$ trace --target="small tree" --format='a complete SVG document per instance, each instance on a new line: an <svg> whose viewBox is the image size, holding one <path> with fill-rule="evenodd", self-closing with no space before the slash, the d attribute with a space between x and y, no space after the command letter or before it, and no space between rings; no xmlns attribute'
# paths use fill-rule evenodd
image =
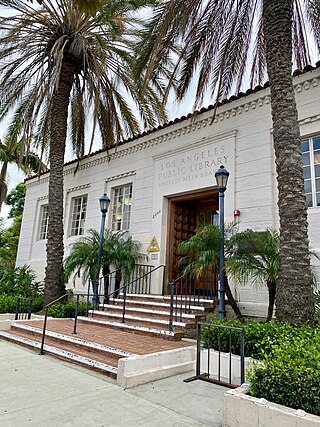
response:
<svg viewBox="0 0 320 427"><path fill-rule="evenodd" d="M3 221L0 218L0 266L11 268L15 267L16 258L19 240L23 210L25 198L25 184L20 183L9 193L6 199L6 204L11 207L8 218L13 220L12 224L8 227L4 227Z"/></svg>
<svg viewBox="0 0 320 427"><path fill-rule="evenodd" d="M227 273L238 283L248 283L249 281L254 284L264 283L267 286L269 299L268 304L267 321L270 321L273 315L276 291L277 280L280 268L279 242L280 240L279 234L276 230L268 230L264 232L260 232L249 230L237 233L231 237L227 244L229 255L226 264Z"/></svg>
<svg viewBox="0 0 320 427"><path fill-rule="evenodd" d="M212 224L208 224L199 228L196 234L189 239L181 243L178 247L180 254L183 255L178 264L183 267L183 274L191 273L198 278L207 269L216 267L218 270L220 261L220 230L218 226ZM233 310L237 317L241 318L242 316L241 312L232 294L226 273L225 274L225 289L228 300Z"/></svg>
<svg viewBox="0 0 320 427"><path fill-rule="evenodd" d="M140 243L135 241L130 237L126 238L126 232L119 231L114 233L109 230L105 232L103 246L101 264L102 268L102 272L104 279L105 296L107 299L109 286L108 275L112 265L115 269L115 295L117 298L122 278L128 279L132 272L137 261L144 257L139 251ZM93 282L98 279L98 257L100 240L100 236L98 232L91 229L88 236L81 239L73 244L70 253L66 258L64 262L65 280L67 282L73 273L75 277L82 275L83 283L89 279Z"/></svg>

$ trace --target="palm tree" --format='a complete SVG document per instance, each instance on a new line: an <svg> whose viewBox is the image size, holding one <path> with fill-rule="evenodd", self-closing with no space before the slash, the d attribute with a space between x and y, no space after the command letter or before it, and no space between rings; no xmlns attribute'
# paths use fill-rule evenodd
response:
<svg viewBox="0 0 320 427"><path fill-rule="evenodd" d="M144 255L139 252L140 243L131 239L133 238L131 237L126 238L126 232L121 232L121 231L114 234L115 240L109 250L111 254L112 264L116 268L115 284L115 288L114 297L117 298L118 297L122 279L128 281L132 273L137 262L144 258Z"/></svg>
<svg viewBox="0 0 320 427"><path fill-rule="evenodd" d="M84 285L89 279L93 282L97 279L98 273L98 268L97 264L99 248L100 236L98 232L94 230L89 230L89 235L82 238L73 244L69 254L64 261L64 272L65 282L67 282L74 273L74 282L81 274L83 283Z"/></svg>
<svg viewBox="0 0 320 427"><path fill-rule="evenodd" d="M190 273L199 278L206 270L214 268L219 271L220 255L220 230L218 225L208 224L199 228L194 236L179 244L178 250L182 257L179 261L179 266L183 268L183 273L186 274ZM229 284L227 274L225 274L225 291L229 302L236 316L240 318L243 316L232 294Z"/></svg>
<svg viewBox="0 0 320 427"><path fill-rule="evenodd" d="M105 0L73 0L75 7L79 8L80 11L94 15L96 12L102 9L102 5L107 1ZM38 4L42 4L43 0L37 0ZM31 2L33 1L31 0L27 0Z"/></svg>
<svg viewBox="0 0 320 427"><path fill-rule="evenodd" d="M17 141L7 136L2 143L0 140L0 162L1 166L0 173L0 212L3 203L6 198L8 189L7 181L8 173L8 166L14 164L28 176L29 176L33 173L40 173L46 170L46 167L36 154L27 151L23 140Z"/></svg>
<svg viewBox="0 0 320 427"><path fill-rule="evenodd" d="M280 266L279 247L279 242L280 238L277 231L268 229L267 231L263 232L248 230L234 234L227 242L228 251L229 255L226 261L226 270L231 277L239 283L248 283L259 284L263 283L267 285L269 298L267 317L266 320L269 321L272 319L275 300L277 283Z"/></svg>
<svg viewBox="0 0 320 427"><path fill-rule="evenodd" d="M128 280L133 272L136 263L144 257L139 251L140 243L126 236L126 232L120 231L114 233L106 229L104 237L101 262L102 270L102 274L105 279L105 296L107 300L109 287L108 276L112 265L115 269L115 297L119 296L118 295L122 279ZM89 235L82 238L72 245L69 255L65 258L64 265L65 281L67 282L73 274L75 279L81 275L84 284L90 279L92 283L96 281L98 277L98 258L100 239L99 233L95 230L89 230Z"/></svg>
<svg viewBox="0 0 320 427"><path fill-rule="evenodd" d="M251 84L261 83L267 70L271 93L271 105L273 124L273 140L275 153L278 188L278 206L280 221L280 257L281 261L276 298L277 319L292 322L312 321L314 317L314 303L308 244L307 211L304 187L298 118L292 76L292 60L300 68L310 61L308 46L307 28L311 28L311 35L316 39L316 46L320 46L319 9L318 1L310 0L209 0L205 2L198 0L163 0L156 9L154 19L150 24L138 70L147 64L147 77L152 76L157 67L170 56L172 45L181 42L182 48L173 77L180 76L177 95L179 99L183 98L195 75L198 80L195 105L201 105L205 91L209 89L218 102L228 95L234 86L239 91L247 69L248 56L252 57Z"/></svg>
<svg viewBox="0 0 320 427"><path fill-rule="evenodd" d="M132 77L132 65L134 57L132 45L144 23L135 18L138 9L149 2L140 0L118 0L105 3L97 14L84 13L75 8L72 0L43 1L40 8L34 8L31 4L18 0L0 0L0 6L12 7L14 15L0 18L0 119L14 111L10 135L23 135L27 145L34 138L35 144L44 152L49 144L48 155L50 162L49 189L49 213L47 244L47 261L45 283L45 303L51 301L65 293L62 277L62 269L64 249L63 240L63 171L68 119L71 139L74 149L79 159L83 154L84 139L87 120L92 128L91 146L96 127L99 127L103 148L113 147L122 139L133 136L140 130L138 116L145 126L153 126L166 116L158 99L163 93L163 83L155 76L142 96L141 90L143 74L138 78ZM138 114L134 113L130 105L137 105Z"/></svg>

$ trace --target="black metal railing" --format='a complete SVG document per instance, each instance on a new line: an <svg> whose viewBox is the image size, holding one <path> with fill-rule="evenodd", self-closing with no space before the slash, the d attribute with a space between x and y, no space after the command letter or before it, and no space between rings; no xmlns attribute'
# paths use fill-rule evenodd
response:
<svg viewBox="0 0 320 427"><path fill-rule="evenodd" d="M124 283L120 286L116 285L111 292L106 295L105 290L101 285L99 288L99 299L104 301L99 305L103 309L107 306L113 304L122 304L122 323L125 323L126 306L127 294L151 294L152 286L152 281L154 273L162 269L162 289L163 287L165 272L165 265L161 265L157 267L146 265L137 265L135 271L129 276L128 282ZM90 291L90 287L92 287L92 281L88 286L86 315L89 316L89 307L88 309L90 298L94 295ZM113 283L115 272L109 273L109 286ZM94 308L92 304L91 317L94 317ZM98 280L103 282L104 277Z"/></svg>
<svg viewBox="0 0 320 427"><path fill-rule="evenodd" d="M127 277L122 273L122 269L115 270L106 275L99 278L98 294L100 299L102 300L102 305L109 303L110 294L114 298L118 298L123 287L126 286L126 292L134 294L150 294L152 285L152 276L151 274L155 267L148 264L136 264L129 277ZM93 284L91 280L89 280L87 296L87 303L89 300L91 288L93 294ZM162 290L163 290L164 276L163 276Z"/></svg>
<svg viewBox="0 0 320 427"><path fill-rule="evenodd" d="M31 320L33 299L31 298L21 297L17 297L17 302L15 314L15 320Z"/></svg>
<svg viewBox="0 0 320 427"><path fill-rule="evenodd" d="M218 294L218 284L216 270L206 270L199 278L191 274L185 274L174 280L169 283L170 295L170 311L169 330L172 331L173 327L173 321L183 321L183 314L190 314L192 311L192 306L195 306L203 304L204 300L208 302L212 301L212 306L216 300L217 302Z"/></svg>
<svg viewBox="0 0 320 427"><path fill-rule="evenodd" d="M197 343L196 366L196 375L183 381L188 382L198 379L207 381L232 388L236 388L245 382L245 365L244 350L245 340L243 328L235 327L224 325L199 322L197 326ZM201 353L205 349L207 352L206 357L201 358ZM213 356L217 359L216 364L210 362ZM239 358L239 367L233 367L233 362L236 364ZM216 372L212 372L212 365L216 365ZM203 363L206 358L205 367L201 366L201 359ZM211 349L216 352L211 355Z"/></svg>
<svg viewBox="0 0 320 427"><path fill-rule="evenodd" d="M60 297L45 306L44 311L45 309L44 317L43 330L41 344L39 355L43 355L44 351L44 347L46 330L48 313L48 308L58 302L68 297L68 294L65 294ZM75 310L74 322L73 329L73 334L76 334L79 303L79 295L77 295Z"/></svg>

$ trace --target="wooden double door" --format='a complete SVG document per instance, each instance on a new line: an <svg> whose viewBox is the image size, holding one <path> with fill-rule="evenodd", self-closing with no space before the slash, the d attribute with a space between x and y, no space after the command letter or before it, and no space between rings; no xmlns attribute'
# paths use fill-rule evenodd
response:
<svg viewBox="0 0 320 427"><path fill-rule="evenodd" d="M218 193L211 190L208 192L204 192L181 196L175 198L169 199L169 207L168 238L168 249L167 254L168 276L169 280L176 279L181 276L181 269L178 264L181 257L178 250L179 244L193 236L196 232L197 228L202 225L212 223L218 223ZM200 290L206 287L205 281L208 280L208 275L210 276L209 281L216 280L216 272L208 271L200 278L198 286Z"/></svg>

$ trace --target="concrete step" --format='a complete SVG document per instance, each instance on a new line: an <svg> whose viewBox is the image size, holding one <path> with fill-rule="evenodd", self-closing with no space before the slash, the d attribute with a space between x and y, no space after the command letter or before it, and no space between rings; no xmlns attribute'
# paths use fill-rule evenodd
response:
<svg viewBox="0 0 320 427"><path fill-rule="evenodd" d="M102 361L101 358L96 355L93 359L92 353L78 352L69 345L60 346L58 347L51 344L50 338L47 337L44 347L44 352L58 358L101 372L113 378L117 378L118 366L114 364L114 360L109 360L105 356ZM26 346L33 349L40 350L41 346L41 339L30 339L30 336L26 333L20 332L18 335L17 331L0 331L0 338L6 339L8 341Z"/></svg>
<svg viewBox="0 0 320 427"><path fill-rule="evenodd" d="M201 306L206 307L210 307L216 304L217 299L212 299L205 298L198 296L193 296L190 298L185 295L174 295L174 301L182 302L184 307L185 305L189 306L189 303L193 307ZM164 303L170 305L171 297L170 295L166 295L144 294L127 293L127 299L134 300L146 301L150 303L156 302L157 303ZM122 293L120 296L122 297Z"/></svg>
<svg viewBox="0 0 320 427"><path fill-rule="evenodd" d="M163 311L170 312L170 305L168 301L163 302L147 301L149 300L134 298L132 299L128 296L126 300L126 308L143 308L155 311ZM200 315L206 312L206 307L202 306L192 305L186 307L189 314L198 314ZM110 302L115 305L122 306L123 302L121 298ZM174 301L174 314L177 310L178 314L180 311L180 301L177 305ZM103 308L107 305L102 306L101 304L101 308ZM185 307L183 304L183 311Z"/></svg>
<svg viewBox="0 0 320 427"><path fill-rule="evenodd" d="M136 307L126 307L126 314L134 316L136 315L141 317L152 318L160 319L169 321L170 315L170 310L154 310L146 308ZM109 304L107 305L105 304L104 306L100 305L102 312L108 312L121 313L122 314L123 307L120 305ZM195 322L196 318L196 314L190 314L182 313L182 322Z"/></svg>
<svg viewBox="0 0 320 427"><path fill-rule="evenodd" d="M125 323L108 321L106 320L97 320L94 318L78 317L79 322L88 322L97 326L101 326L101 327L117 329L129 332L151 336L156 337L172 340L179 340L182 338L182 334L183 330L168 331L168 328L163 329L161 328L153 328L144 326L136 325L132 325Z"/></svg>
<svg viewBox="0 0 320 427"><path fill-rule="evenodd" d="M141 314L138 310L133 316L126 311L125 318L125 323L128 325L137 325L144 326L150 328L154 328L169 329L169 318L165 319L160 319L155 316L153 317L148 317L147 318L145 314ZM107 308L107 311L95 311L93 314L93 318L97 320L109 321L116 322L122 322L122 312L109 311ZM194 326L194 322L181 322L173 321L172 325L174 329L185 329L190 328Z"/></svg>

